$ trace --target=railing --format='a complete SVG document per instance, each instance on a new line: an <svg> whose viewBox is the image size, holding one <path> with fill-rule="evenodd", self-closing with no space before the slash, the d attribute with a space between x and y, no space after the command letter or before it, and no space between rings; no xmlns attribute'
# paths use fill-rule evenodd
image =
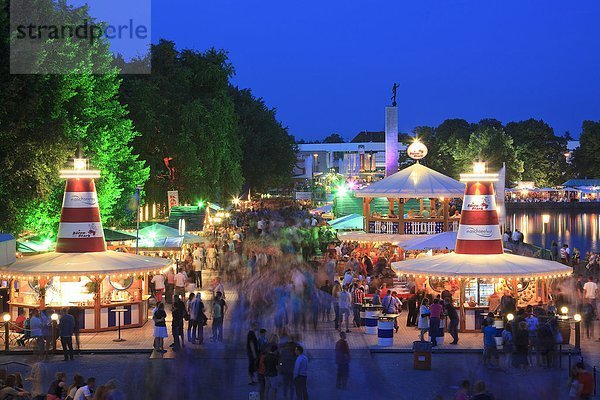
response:
<svg viewBox="0 0 600 400"><path fill-rule="evenodd" d="M444 232L444 223L443 219L424 219L420 218L416 219L404 220L404 234L409 234L413 235L418 234L435 234ZM380 219L376 218L369 220L368 233L385 234L400 234L400 226L398 220L385 219L385 218ZM448 231L457 231L459 226L459 220L450 220L448 223Z"/></svg>

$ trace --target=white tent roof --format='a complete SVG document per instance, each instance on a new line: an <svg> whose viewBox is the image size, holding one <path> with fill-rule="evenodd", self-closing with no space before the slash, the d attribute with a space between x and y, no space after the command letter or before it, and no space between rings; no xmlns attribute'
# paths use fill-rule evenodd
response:
<svg viewBox="0 0 600 400"><path fill-rule="evenodd" d="M443 250L445 249L454 250L456 241L457 232L444 232L433 235L419 235L415 238L404 242L401 246L403 250Z"/></svg>
<svg viewBox="0 0 600 400"><path fill-rule="evenodd" d="M53 252L21 258L12 264L0 268L0 274L7 275L48 275L52 276L65 275L73 275L131 273L163 269L170 264L170 260L164 258L144 256L113 251L77 253L59 253Z"/></svg>
<svg viewBox="0 0 600 400"><path fill-rule="evenodd" d="M344 241L353 241L375 243L391 243L395 245L401 246L401 244L407 241L415 238L422 235L410 235L388 234L381 234L365 233L361 231L359 232L344 232L342 233L338 232L338 236L339 240Z"/></svg>
<svg viewBox="0 0 600 400"><path fill-rule="evenodd" d="M400 198L430 198L443 197L454 198L463 197L465 188L464 184L427 167L418 163L416 163L398 172L355 192L356 197L377 197Z"/></svg>
<svg viewBox="0 0 600 400"><path fill-rule="evenodd" d="M558 262L509 254L489 255L473 255L450 253L427 258L402 261L392 263L392 267L398 274L449 277L469 277L473 278L480 277L512 277L516 278L521 277L560 276L569 276L573 269Z"/></svg>

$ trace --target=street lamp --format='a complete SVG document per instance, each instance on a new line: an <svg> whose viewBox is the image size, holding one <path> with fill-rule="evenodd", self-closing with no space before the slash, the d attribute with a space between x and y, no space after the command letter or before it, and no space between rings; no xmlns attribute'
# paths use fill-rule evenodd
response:
<svg viewBox="0 0 600 400"><path fill-rule="evenodd" d="M568 307L564 306L562 308L561 306L560 312L564 315L568 314Z"/></svg>
<svg viewBox="0 0 600 400"><path fill-rule="evenodd" d="M137 185L136 188L137 206L137 210L136 215L137 213L136 224L136 254L139 254L139 237L140 215L140 211L141 195L141 191L143 187L142 185Z"/></svg>
<svg viewBox="0 0 600 400"><path fill-rule="evenodd" d="M510 322L514 320L514 315L511 313L510 313L506 315L507 321L509 321Z"/></svg>
<svg viewBox="0 0 600 400"><path fill-rule="evenodd" d="M581 337L580 327L582 316L578 313L573 316L575 323L575 350L578 352L582 351L581 350L580 345L580 335Z"/></svg>
<svg viewBox="0 0 600 400"><path fill-rule="evenodd" d="M5 337L4 344L4 349L6 352L9 351L9 322L11 318L10 314L8 313L4 313L2 317L4 322L4 339Z"/></svg>
<svg viewBox="0 0 600 400"><path fill-rule="evenodd" d="M50 317L52 322L52 347L53 351L56 351L57 331L57 323L58 325L59 316L57 313L53 313Z"/></svg>

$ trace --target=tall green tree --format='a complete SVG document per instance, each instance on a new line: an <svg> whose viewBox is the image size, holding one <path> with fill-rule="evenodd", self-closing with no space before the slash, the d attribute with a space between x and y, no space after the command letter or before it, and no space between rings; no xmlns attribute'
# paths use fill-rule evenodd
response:
<svg viewBox="0 0 600 400"><path fill-rule="evenodd" d="M2 1L0 12L0 123L0 159L5 167L0 171L0 228L17 233L27 230L50 236L56 232L64 183L58 176L58 170L66 166L68 159L73 157L77 146L81 145L92 166L101 170L102 178L96 182L103 221L110 223L122 223L132 219L127 206L130 195L134 193L136 185L144 183L148 176L148 171L132 150L131 143L137 133L118 98L120 82L118 69L112 66L112 56L106 42L100 39L91 45L72 40L48 41L46 51L53 51L52 57L45 58L43 52L31 61L39 74L25 75L9 75L9 50L8 1ZM76 8L50 0L27 1L27 11L63 24L74 25L86 20L93 21L86 7ZM64 74L45 74L49 71L58 71Z"/></svg>
<svg viewBox="0 0 600 400"><path fill-rule="evenodd" d="M121 93L129 108L133 121L143 135L134 142L135 149L150 166L151 178L146 186L147 194L152 201L165 202L167 190L178 190L182 202L194 202L201 199L216 201L227 199L239 192L243 181L241 166L242 153L234 102L228 94L229 78L234 72L225 52L212 49L205 52L188 50L178 51L172 41L160 40L158 44L152 46L147 60L139 60L135 62L151 62L153 72L148 75L129 75L125 77Z"/></svg>
<svg viewBox="0 0 600 400"><path fill-rule="evenodd" d="M579 147L574 150L572 162L577 175L580 178L600 179L600 121L595 121L585 120L582 125L582 130L579 142Z"/></svg>
<svg viewBox="0 0 600 400"><path fill-rule="evenodd" d="M338 133L334 133L329 135L323 140L323 143L344 143L345 141Z"/></svg>
<svg viewBox="0 0 600 400"><path fill-rule="evenodd" d="M466 147L456 148L454 151L454 158L461 164L461 171L471 171L473 161L486 161L488 168L492 171L498 171L504 162L506 166L506 178L507 184L521 180L523 169L523 161L520 160L518 150L515 146L512 139L502 128L490 127L482 127L471 134L469 141Z"/></svg>
<svg viewBox="0 0 600 400"><path fill-rule="evenodd" d="M277 119L275 109L270 108L264 103L263 99L254 97L249 89L240 89L236 87L230 87L229 93L233 100L237 119L238 135L241 141L243 155L241 163L245 186L254 190L263 190L272 187L281 187L290 183L292 175L297 159L297 151L294 138L288 131Z"/></svg>
<svg viewBox="0 0 600 400"><path fill-rule="evenodd" d="M523 121L515 122L511 122L506 125L506 132L513 140L515 146L518 147L519 158L523 161L523 169L522 179L526 181L533 181L540 187L558 185L565 181L566 163L564 155L567 149L567 142L565 138L556 136L552 128L542 120L529 119Z"/></svg>

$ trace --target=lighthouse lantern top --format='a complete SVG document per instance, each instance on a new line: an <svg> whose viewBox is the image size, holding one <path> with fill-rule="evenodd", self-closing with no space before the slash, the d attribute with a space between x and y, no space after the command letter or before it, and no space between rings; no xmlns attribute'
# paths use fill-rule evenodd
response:
<svg viewBox="0 0 600 400"><path fill-rule="evenodd" d="M460 182L494 182L498 181L499 177L499 173L486 173L486 162L473 162L473 173L460 174Z"/></svg>
<svg viewBox="0 0 600 400"><path fill-rule="evenodd" d="M73 169L65 169L60 171L60 177L66 179L77 178L92 179L96 178L100 178L100 170L92 170L88 169L88 160L85 158L74 158L73 163Z"/></svg>

